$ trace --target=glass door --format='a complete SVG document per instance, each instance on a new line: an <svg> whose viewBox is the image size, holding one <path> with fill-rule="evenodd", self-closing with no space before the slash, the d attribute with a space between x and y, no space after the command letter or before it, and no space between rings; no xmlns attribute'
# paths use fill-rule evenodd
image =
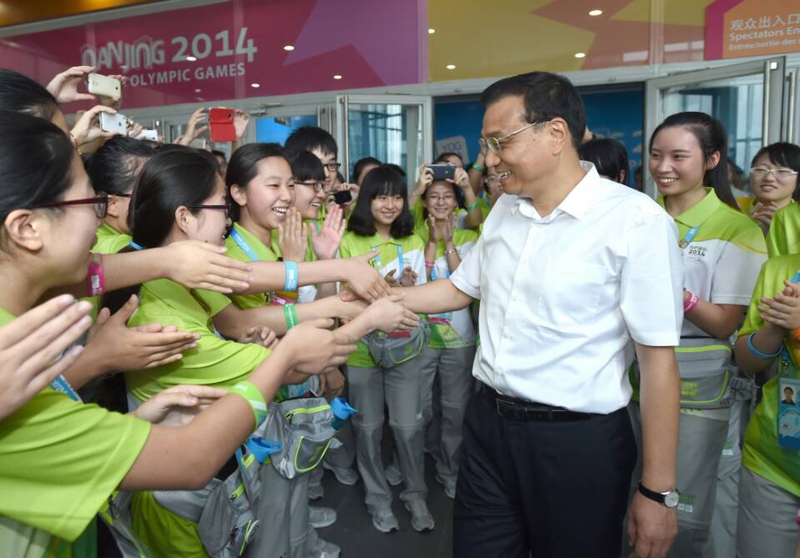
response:
<svg viewBox="0 0 800 558"><path fill-rule="evenodd" d="M740 190L746 188L746 174L753 156L764 145L783 140L790 132L789 122L785 118L785 59L781 57L717 68L690 72L649 80L646 85L646 132L643 161L647 160L646 155L650 137L655 129L667 116L684 111L700 111L710 114L722 122L728 134L729 159L738 167L732 175L732 185ZM645 175L645 191L655 198L657 190L647 171L647 164L642 164ZM735 195L745 195L736 191Z"/></svg>
<svg viewBox="0 0 800 558"><path fill-rule="evenodd" d="M275 107L268 107L261 111L257 111L253 116L255 123L255 141L266 143L278 143L282 145L293 131L304 126L318 126L334 134L334 110L331 104L324 105L281 106Z"/></svg>
<svg viewBox="0 0 800 558"><path fill-rule="evenodd" d="M432 110L431 97L404 95L338 95L336 99L336 136L343 165L342 171L349 182L354 163L363 157L372 156L385 163L397 164L407 172L407 183L415 182L418 167L424 162L431 162L433 157Z"/></svg>

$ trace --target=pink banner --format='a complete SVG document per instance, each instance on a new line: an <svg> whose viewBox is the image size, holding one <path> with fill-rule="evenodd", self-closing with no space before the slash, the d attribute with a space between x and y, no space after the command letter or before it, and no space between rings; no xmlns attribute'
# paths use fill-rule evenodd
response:
<svg viewBox="0 0 800 558"><path fill-rule="evenodd" d="M425 3L414 0L378 2L371 0L235 0L223 3L163 12L76 27L0 39L0 66L20 71L44 84L56 73L76 64L96 65L98 73L127 75L125 107L135 108L250 97L425 82L427 74L427 17ZM283 50L286 45L294 46L294 51Z"/></svg>

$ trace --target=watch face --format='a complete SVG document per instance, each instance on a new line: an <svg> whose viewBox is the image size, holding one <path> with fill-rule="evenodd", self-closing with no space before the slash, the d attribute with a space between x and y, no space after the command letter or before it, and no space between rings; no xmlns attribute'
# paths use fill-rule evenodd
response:
<svg viewBox="0 0 800 558"><path fill-rule="evenodd" d="M674 490L667 493L664 500L664 505L669 508L674 508L678 506L680 496L677 490Z"/></svg>

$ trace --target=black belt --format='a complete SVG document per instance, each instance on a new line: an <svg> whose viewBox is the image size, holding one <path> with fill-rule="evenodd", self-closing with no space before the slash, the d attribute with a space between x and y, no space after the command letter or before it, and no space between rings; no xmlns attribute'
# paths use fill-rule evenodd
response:
<svg viewBox="0 0 800 558"><path fill-rule="evenodd" d="M502 395L485 384L480 383L480 393L496 410L498 416L519 421L544 422L573 422L590 420L598 414L575 412L559 407L535 403Z"/></svg>

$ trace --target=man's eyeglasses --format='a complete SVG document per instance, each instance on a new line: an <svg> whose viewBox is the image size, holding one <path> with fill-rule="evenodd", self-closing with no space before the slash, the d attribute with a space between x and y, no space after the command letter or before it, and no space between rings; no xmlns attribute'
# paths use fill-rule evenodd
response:
<svg viewBox="0 0 800 558"><path fill-rule="evenodd" d="M197 205L187 206L188 209L202 209L221 210L225 211L226 217L230 217L232 206L231 202L226 204L203 204Z"/></svg>
<svg viewBox="0 0 800 558"><path fill-rule="evenodd" d="M552 119L541 119L528 124L499 138L497 138L490 136L486 138L482 138L479 140L481 152L486 155L488 149L497 155L502 149L502 143L506 141L507 139L532 127L549 122Z"/></svg>
<svg viewBox="0 0 800 558"><path fill-rule="evenodd" d="M295 182L295 185L300 185L308 187L313 189L316 194L322 191L325 185L321 182Z"/></svg>
<svg viewBox="0 0 800 558"><path fill-rule="evenodd" d="M332 172L335 172L339 170L342 164L339 162L330 162L328 163L323 163L323 166L328 170Z"/></svg>
<svg viewBox="0 0 800 558"><path fill-rule="evenodd" d="M98 219L103 219L107 216L108 202L108 194L102 194L96 197L74 200L68 200L64 201L47 203L36 206L34 209L47 208L54 208L81 205L92 205L95 214Z"/></svg>
<svg viewBox="0 0 800 558"><path fill-rule="evenodd" d="M798 174L798 172L788 168L781 168L775 169L763 167L754 167L750 169L751 175L757 178L763 178L770 173L777 179L783 179L790 178Z"/></svg>

